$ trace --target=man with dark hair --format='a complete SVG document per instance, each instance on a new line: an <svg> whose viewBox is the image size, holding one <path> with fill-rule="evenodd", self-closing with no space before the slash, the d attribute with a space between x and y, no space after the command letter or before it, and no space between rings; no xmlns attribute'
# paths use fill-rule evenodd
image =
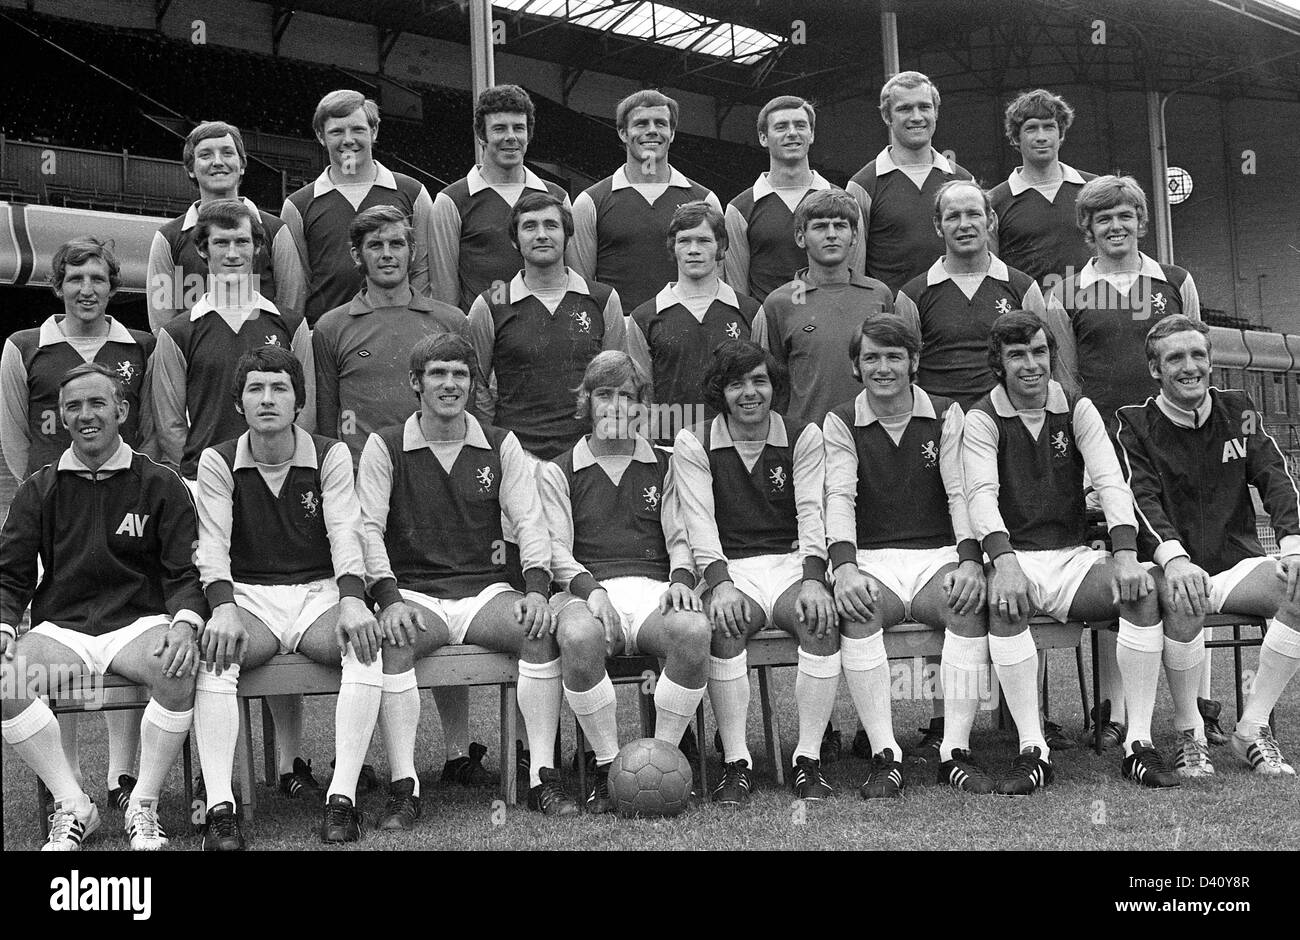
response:
<svg viewBox="0 0 1300 940"><path fill-rule="evenodd" d="M174 472L126 446L118 432L128 408L116 373L99 363L82 363L65 374L59 393L60 414L71 436L71 446L58 459L30 476L17 490L0 534L0 727L5 743L46 782L56 801L45 851L74 851L101 824L95 804L81 788L65 756L58 725L42 697L53 692L53 676L101 676L110 671L149 689L150 699L141 722L141 772L125 811L125 826L133 850L158 850L167 844L156 809L161 789L191 727L197 652L193 634L202 627L207 610L191 556L196 533L195 510L187 489ZM33 628L19 639L15 631L30 601Z"/></svg>
<svg viewBox="0 0 1300 940"><path fill-rule="evenodd" d="M434 241L429 250L430 281L434 297L468 312L474 299L497 283L507 283L523 265L521 254L508 235L509 213L523 192L548 192L569 206L569 196L559 184L544 181L523 163L535 130L534 105L524 88L509 84L489 87L479 94L474 111L474 134L483 151L484 162L471 168L465 177L443 189L434 201L432 219Z"/></svg>
<svg viewBox="0 0 1300 940"><path fill-rule="evenodd" d="M543 460L559 455L590 429L588 423L574 416L572 394L592 358L602 350L624 348L625 326L619 294L608 285L588 280L564 264L565 250L575 230L572 212L560 199L548 193L528 192L521 196L512 209L509 222L510 240L522 255L524 266L504 287L485 291L475 299L469 314L470 337L484 376L496 372L495 396L484 382L479 390L480 409L498 427L515 433L525 450Z"/></svg>
<svg viewBox="0 0 1300 940"><path fill-rule="evenodd" d="M350 455L343 442L313 435L292 424L306 397L302 365L288 350L267 345L245 352L236 363L231 391L248 428L243 435L204 450L199 463L197 492L199 535L196 562L212 613L199 638L203 661L195 694L195 727L208 804L202 847L206 852L244 849L231 782L239 722L236 698L241 670L262 665L278 653L299 652L326 665L343 664L335 717L337 763L319 832L323 843L359 840L361 822L354 806L357 781L378 714L382 689L379 628L364 599L365 564L361 536L361 514L354 488Z"/></svg>
<svg viewBox="0 0 1300 940"><path fill-rule="evenodd" d="M813 106L803 98L784 94L768 101L760 111L757 120L758 143L769 151L770 169L758 177L753 186L736 196L727 206L725 218L729 244L725 260L726 280L735 290L762 302L773 289L791 280L805 264L805 254L794 238L794 211L800 201L810 192L828 189L832 185L809 166L809 149L814 140L816 117Z"/></svg>
<svg viewBox="0 0 1300 940"><path fill-rule="evenodd" d="M1082 237L1075 218L1075 201L1084 184L1096 175L1076 170L1060 161L1059 151L1074 120L1074 110L1063 98L1042 88L1022 93L1007 105L1004 117L1005 134L1012 147L1017 148L1024 162L988 193L999 222L994 237L994 252L1005 262L1027 274L1046 289L1078 272L1089 259L1089 247Z"/></svg>
<svg viewBox="0 0 1300 940"><path fill-rule="evenodd" d="M1038 711L1037 649L1029 629L1029 617L1036 611L1058 620L1119 621L1118 657L1130 722L1122 767L1123 777L1154 788L1178 787L1180 778L1167 769L1151 741L1150 727L1158 682L1163 630L1152 577L1138 562L1133 500L1102 422L1090 400L1066 393L1050 376L1056 340L1038 315L1014 310L998 318L990 333L988 355L999 384L966 414L962 447L967 501L973 528L991 562L989 579L990 657L1020 737L1019 754L997 792L1024 796L1051 782L1054 774ZM1085 472L1090 476L1109 527L1112 553L1088 547L1083 482Z"/></svg>
<svg viewBox="0 0 1300 940"><path fill-rule="evenodd" d="M549 538L530 463L512 432L480 424L466 409L479 374L474 348L460 336L444 334L423 338L412 352L409 386L419 399L420 410L401 423L371 436L363 452L358 474L370 592L378 602L383 635L383 690L380 719L392 773L389 802L376 828L410 830L422 812L414 755L420 708L414 661L448 644L472 643L519 655L518 702L531 748L529 808L551 815L577 815L580 806L566 793L552 759L562 697L561 667L548 600L551 579ZM515 591L506 581L503 521L517 532L525 592Z"/></svg>
<svg viewBox="0 0 1300 940"><path fill-rule="evenodd" d="M664 286L657 295L634 310L627 322L627 348L639 367L652 377L654 400L652 438L657 442L669 444L679 430L714 416L703 404L701 381L715 347L727 339L752 340L762 345L763 337L752 332L760 304L720 280L720 269L729 248L729 237L722 215L705 201L685 203L675 211L668 229L668 246L677 262L677 280Z"/></svg>
<svg viewBox="0 0 1300 940"><path fill-rule="evenodd" d="M1161 384L1158 396L1118 409L1118 443L1138 510L1140 547L1157 564L1165 629L1163 661L1174 704L1174 726L1181 736L1174 768L1181 776L1196 777L1214 774L1197 698L1204 655L1203 617L1226 612L1270 618L1247 701L1230 741L1232 753L1262 776L1294 776L1270 728L1269 715L1300 665L1300 498L1284 457L1245 392L1211 388L1212 352L1207 327L1184 314L1161 318L1147 333L1145 345L1150 374ZM1277 561L1267 556L1258 538L1251 486L1257 488L1281 547Z"/></svg>
<svg viewBox="0 0 1300 940"><path fill-rule="evenodd" d="M749 802L752 761L744 738L750 694L745 646L750 636L769 624L797 636L800 650L795 692L800 730L790 781L798 798L821 801L834 791L821 774L820 753L823 734L833 710L841 668L833 599L826 583L826 538L822 506L825 460L821 430L816 424L781 417L772 404L783 396L788 382L784 369L773 355L752 343L731 339L718 347L703 383L707 402L718 412L715 418L677 433L672 464L681 510L696 565L707 585L704 597L713 630L708 688L723 745L724 771L711 799L729 807Z"/></svg>
<svg viewBox="0 0 1300 940"><path fill-rule="evenodd" d="M924 271L945 248L930 221L934 199L941 184L956 179L971 180L971 174L931 146L941 101L938 90L926 75L915 71L903 71L888 79L880 91L880 115L890 134L890 142L875 159L854 175L845 188L860 206L863 238L855 255L854 271L885 282L891 294Z"/></svg>
<svg viewBox="0 0 1300 940"><path fill-rule="evenodd" d="M433 243L432 200L423 184L409 176L392 172L374 159L373 150L380 120L377 103L354 90L336 90L325 95L317 106L312 121L313 131L331 162L316 180L288 196L280 213L295 242L308 280L305 319L310 328L327 311L349 302L363 285L363 278L351 256L348 226L357 213L377 205L395 205L407 216L414 231L409 277L413 291L423 295L430 294L428 254Z"/></svg>
<svg viewBox="0 0 1300 940"><path fill-rule="evenodd" d="M203 121L186 136L182 157L187 172L198 188L200 197L185 213L164 224L154 236L147 265L146 294L150 327L156 334L168 320L191 309L207 289L208 267L194 244L194 231L200 206L217 199L239 199L239 187L249 162L239 128L222 121ZM266 235L254 259L253 274L259 279L258 291L278 307L292 330L301 319L306 296L305 274L291 233L278 216L260 209L245 196L242 200L257 217Z"/></svg>
<svg viewBox="0 0 1300 940"><path fill-rule="evenodd" d="M554 578L563 591L552 599L566 698L594 751L584 800L588 813L612 812L616 807L608 788L609 767L619 749L615 691L605 667L606 656L648 654L665 661L654 690L656 738L678 747L705 692L711 627L695 592L694 564L672 487L668 452L652 446L640 429L649 398L649 377L624 351L610 350L598 354L588 366L578 393L578 410L588 414L594 430L561 456L540 465L536 478L550 532Z"/></svg>
<svg viewBox="0 0 1300 940"><path fill-rule="evenodd" d="M868 315L894 312L893 292L880 281L854 273L851 262L861 217L857 203L843 189L831 188L808 194L795 211L795 241L806 253L807 267L797 272L795 279L770 293L755 319L755 332L762 336L778 361L789 370L791 392L787 417L819 424L827 411L858 394L859 385L843 353Z"/></svg>
<svg viewBox="0 0 1300 940"><path fill-rule="evenodd" d="M672 254L664 249L665 237L674 210L686 202L705 200L721 214L722 207L716 195L669 165L669 151L678 123L678 102L653 90L644 90L625 97L616 108L616 126L626 151L626 164L579 195L573 206L574 229L573 268L584 280L603 282L616 290L629 311L650 299L675 275Z"/></svg>

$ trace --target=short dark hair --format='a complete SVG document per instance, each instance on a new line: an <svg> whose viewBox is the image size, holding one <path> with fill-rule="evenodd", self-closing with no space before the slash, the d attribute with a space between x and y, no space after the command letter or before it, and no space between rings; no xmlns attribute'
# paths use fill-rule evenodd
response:
<svg viewBox="0 0 1300 940"><path fill-rule="evenodd" d="M312 120L312 127L315 137L323 136L324 125L329 118L341 118L349 115L359 108L363 108L372 133L376 131L380 120L378 103L357 91L348 89L340 89L328 93L322 97L315 109Z"/></svg>
<svg viewBox="0 0 1300 940"><path fill-rule="evenodd" d="M1004 118L1004 128L1007 138L1012 146L1018 146L1022 126L1025 121L1030 119L1055 120L1063 138L1074 120L1074 110L1062 97L1040 88L1020 94L1006 106Z"/></svg>
<svg viewBox="0 0 1300 940"><path fill-rule="evenodd" d="M994 322L990 330L988 350L988 363L993 373L1002 382L1005 378L1001 356L1005 345L1030 343L1037 332L1042 330L1045 334L1049 349L1050 361L1055 362L1057 350L1057 341L1049 326L1034 312L1023 310L1013 310L999 316Z"/></svg>
<svg viewBox="0 0 1300 940"><path fill-rule="evenodd" d="M278 345L265 345L247 350L237 361L232 383L232 393L237 404L241 403L248 374L253 371L270 372L283 372L289 375L294 390L296 409L301 410L306 404L306 391L303 367L297 356L288 350Z"/></svg>
<svg viewBox="0 0 1300 940"><path fill-rule="evenodd" d="M695 228L707 222L713 232L719 248L719 258L729 245L724 216L704 200L696 200L679 205L674 212L669 224L667 236L667 245L670 252L674 250L676 233Z"/></svg>
<svg viewBox="0 0 1300 940"><path fill-rule="evenodd" d="M61 296L62 284L68 267L82 265L93 259L99 259L105 264L108 273L110 292L116 292L121 284L120 265L111 248L112 243L87 235L72 238L57 249L51 262L52 278L52 286L56 294Z"/></svg>
<svg viewBox="0 0 1300 940"><path fill-rule="evenodd" d="M194 232L194 243L197 250L206 257L209 236L212 228L237 229L245 218L249 221L255 250L260 250L264 242L265 233L259 217L241 199L220 199L203 204L199 209Z"/></svg>
<svg viewBox="0 0 1300 940"><path fill-rule="evenodd" d="M651 107L668 107L670 114L670 129L675 131L679 117L679 105L675 100L654 89L648 89L635 92L621 100L616 107L616 127L620 130L626 129L630 113L634 108Z"/></svg>
<svg viewBox="0 0 1300 940"><path fill-rule="evenodd" d="M727 414L725 391L727 385L742 378L760 365L765 365L773 388L772 411L782 410L789 393L789 375L787 370L771 353L755 343L742 340L725 340L714 348L711 359L701 380L704 402L714 412Z"/></svg>
<svg viewBox="0 0 1300 940"><path fill-rule="evenodd" d="M768 134L768 118L773 111L801 108L806 112L810 128L815 132L816 116L814 106L804 98L791 95L783 95L772 99L765 104L758 114L756 123L758 134L763 135Z"/></svg>
<svg viewBox="0 0 1300 940"><path fill-rule="evenodd" d="M235 125L222 121L206 121L198 125L187 135L183 148L183 162L187 171L193 172L197 145L204 140L226 136L231 136L241 163L241 167L246 169L248 164L246 152L241 133Z"/></svg>
<svg viewBox="0 0 1300 940"><path fill-rule="evenodd" d="M515 84L501 84L484 89L478 96L474 109L473 122L475 137L481 141L486 140L486 118L489 114L500 113L520 113L525 114L528 134L531 140L535 122L535 109L532 101L526 90Z"/></svg>
<svg viewBox="0 0 1300 940"><path fill-rule="evenodd" d="M472 387L479 379L479 370L477 357L473 347L467 339L455 333L429 334L418 341L412 350L410 358L410 374L414 379L422 376L427 363L436 361L455 362L464 362L469 368Z"/></svg>
<svg viewBox="0 0 1300 940"><path fill-rule="evenodd" d="M518 236L518 226L521 216L525 213L542 211L548 208L554 207L560 210L562 228L565 236L566 245L575 232L572 212L562 199L547 191L526 190L518 199L511 211L509 219L509 235L511 242L517 249L519 245Z"/></svg>
<svg viewBox="0 0 1300 940"><path fill-rule="evenodd" d="M920 336L911 325L900 317L890 314L874 314L867 317L863 322L860 329L851 339L849 353L855 374L858 374L858 361L864 337L883 347L906 348L909 358L919 356L922 344ZM915 379L916 368L910 368L909 376Z"/></svg>
<svg viewBox="0 0 1300 940"><path fill-rule="evenodd" d="M371 207L357 214L349 225L349 240L352 248L360 251L367 235L389 224L400 224L403 228L409 244L414 248L413 241L414 237L413 230L408 217L401 208L391 205L381 205Z"/></svg>
<svg viewBox="0 0 1300 940"><path fill-rule="evenodd" d="M847 220L855 229L861 218L861 211L855 199L844 190L836 186L808 193L798 204L794 214L794 228L797 233L803 231L811 219L822 218L833 218Z"/></svg>
<svg viewBox="0 0 1300 940"><path fill-rule="evenodd" d="M59 399L61 400L63 387L80 378L92 375L101 376L111 381L115 402L122 403L126 401L126 390L120 378L112 369L98 362L86 362L73 367L64 374L59 383Z"/></svg>
<svg viewBox="0 0 1300 940"><path fill-rule="evenodd" d="M1213 349L1209 326L1184 314L1173 314L1160 319L1150 328L1145 338L1145 354L1149 363L1159 362L1156 345L1159 341L1179 332L1194 331L1205 337L1208 351Z"/></svg>

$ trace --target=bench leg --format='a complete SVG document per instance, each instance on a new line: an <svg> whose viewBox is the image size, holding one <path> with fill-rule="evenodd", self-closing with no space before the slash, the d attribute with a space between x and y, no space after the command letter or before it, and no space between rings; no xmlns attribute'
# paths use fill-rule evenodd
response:
<svg viewBox="0 0 1300 940"><path fill-rule="evenodd" d="M264 779L267 787L274 787L278 782L278 769L277 742L273 715L266 698L261 698L261 708L263 744Z"/></svg>
<svg viewBox="0 0 1300 940"><path fill-rule="evenodd" d="M775 779L778 785L785 785L784 763L784 755L782 749L778 717L772 704L770 680L771 676L771 667L758 667L761 704L768 760L772 763Z"/></svg>
<svg viewBox="0 0 1300 940"><path fill-rule="evenodd" d="M585 737L580 724L575 715L575 744L578 757L578 780L579 802L585 801L587 793L587 771L585 755L586 747Z"/></svg>
<svg viewBox="0 0 1300 940"><path fill-rule="evenodd" d="M41 834L42 842L47 840L49 833L49 820L45 813L46 803L51 799L51 795L40 776L36 776L36 802L35 807L38 818L38 822Z"/></svg>
<svg viewBox="0 0 1300 940"><path fill-rule="evenodd" d="M641 721L642 738L648 738L653 736L654 726L654 711L652 694L645 692L642 683L638 688L638 699Z"/></svg>
<svg viewBox="0 0 1300 940"><path fill-rule="evenodd" d="M1235 687L1236 714L1239 720L1244 709L1242 681L1242 674L1243 668L1240 624L1233 624L1233 647Z"/></svg>
<svg viewBox="0 0 1300 940"><path fill-rule="evenodd" d="M1075 648L1076 668L1077 672L1083 715L1083 729L1086 733L1090 726L1090 709L1085 678L1082 643Z"/></svg>
<svg viewBox="0 0 1300 940"><path fill-rule="evenodd" d="M185 812L192 821L194 811L193 762L191 744L192 732L187 734L182 747L183 787ZM191 823L193 829L197 830L199 825Z"/></svg>
<svg viewBox="0 0 1300 940"><path fill-rule="evenodd" d="M240 790L240 808L244 821L251 823L255 817L256 805L256 785L251 732L251 720L249 699L239 699L239 716L240 724L236 760Z"/></svg>
<svg viewBox="0 0 1300 940"><path fill-rule="evenodd" d="M516 712L517 708L517 687L513 682L500 685L500 722L501 726L500 759L499 763L502 792L502 797L507 804L514 805L517 801L516 758L514 752L514 745L517 734Z"/></svg>
<svg viewBox="0 0 1300 940"><path fill-rule="evenodd" d="M704 705L703 698L697 707L696 718L696 734L698 746L698 764L696 770L698 782L698 791L703 799L707 799L709 794L706 756L707 750L704 742L707 741Z"/></svg>
<svg viewBox="0 0 1300 940"><path fill-rule="evenodd" d="M1092 660L1093 702L1100 702L1100 670L1099 663L1100 647L1098 634L1096 629L1090 629L1090 636ZM1101 724L1099 720L1093 724L1093 734L1094 752L1099 756L1102 752Z"/></svg>

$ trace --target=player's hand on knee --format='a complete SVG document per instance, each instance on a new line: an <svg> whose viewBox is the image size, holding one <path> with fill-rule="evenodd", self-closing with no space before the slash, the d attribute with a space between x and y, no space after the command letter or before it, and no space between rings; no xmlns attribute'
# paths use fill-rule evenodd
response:
<svg viewBox="0 0 1300 940"><path fill-rule="evenodd" d="M247 643L247 632L237 612L239 608L233 603L224 603L214 609L210 618L203 630L201 643L203 661L215 667L216 674L220 675L228 666L240 662Z"/></svg>
<svg viewBox="0 0 1300 940"><path fill-rule="evenodd" d="M555 632L555 625L547 598L538 592L529 592L514 604L516 621L524 627L527 639L534 640Z"/></svg>
<svg viewBox="0 0 1300 940"><path fill-rule="evenodd" d="M160 659L164 676L168 678L196 674L198 661L197 646L190 623L184 620L175 620L153 649L153 656Z"/></svg>
<svg viewBox="0 0 1300 940"><path fill-rule="evenodd" d="M841 617L856 622L868 622L874 617L879 599L879 587L853 563L846 563L835 569L834 598L835 608Z"/></svg>
<svg viewBox="0 0 1300 940"><path fill-rule="evenodd" d="M661 614L686 611L703 612L703 606L699 596L690 588L679 582L672 582L661 596L658 609Z"/></svg>
<svg viewBox="0 0 1300 940"><path fill-rule="evenodd" d="M994 562L994 574L988 585L989 603L991 614L1012 622L1028 616L1031 610L1029 599L1029 583L1012 551L998 557Z"/></svg>
<svg viewBox="0 0 1300 940"><path fill-rule="evenodd" d="M1115 553L1114 574L1112 584L1112 599L1114 603L1129 603L1141 600L1154 590L1154 580L1150 574L1137 560L1135 551L1120 551Z"/></svg>
<svg viewBox="0 0 1300 940"><path fill-rule="evenodd" d="M960 563L958 567L945 575L943 587L948 599L947 603L950 609L960 616L966 616L978 611L985 602L986 592L986 582L982 565L979 562L968 560Z"/></svg>
<svg viewBox="0 0 1300 940"><path fill-rule="evenodd" d="M1283 555L1278 561L1278 577L1285 582L1284 596L1286 601L1294 605L1300 600L1300 555Z"/></svg>
<svg viewBox="0 0 1300 940"><path fill-rule="evenodd" d="M715 586L712 590L709 602L709 616L715 630L719 630L728 638L744 637L750 618L750 613L748 601L729 580Z"/></svg>
<svg viewBox="0 0 1300 940"><path fill-rule="evenodd" d="M818 639L823 639L836 624L836 606L833 596L823 581L812 579L806 579L802 582L796 601L796 609L799 621L808 627L810 635Z"/></svg>
<svg viewBox="0 0 1300 940"><path fill-rule="evenodd" d="M403 601L397 601L382 609L379 618L379 627L382 638L394 646L401 647L415 644L418 633L427 631L427 627L420 612Z"/></svg>
<svg viewBox="0 0 1300 940"><path fill-rule="evenodd" d="M1209 612L1209 603L1210 581L1208 574L1186 556L1180 556L1167 562L1163 569L1165 578L1166 592L1166 603L1172 604L1182 612L1197 617L1203 616Z"/></svg>
<svg viewBox="0 0 1300 940"><path fill-rule="evenodd" d="M370 665L379 651L382 641L378 622L361 599L354 597L343 597L340 601L340 609L335 625L336 640L339 646L341 655L345 655L349 642L357 657L363 664Z"/></svg>
<svg viewBox="0 0 1300 940"><path fill-rule="evenodd" d="M598 588L590 594L586 602L589 612L602 624L607 644L621 632L622 626L621 618L613 606L608 594L604 588Z"/></svg>

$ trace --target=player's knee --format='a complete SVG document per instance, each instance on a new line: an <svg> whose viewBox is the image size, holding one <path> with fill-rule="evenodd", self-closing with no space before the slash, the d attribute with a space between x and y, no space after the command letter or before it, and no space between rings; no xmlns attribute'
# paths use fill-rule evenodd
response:
<svg viewBox="0 0 1300 940"><path fill-rule="evenodd" d="M556 632L556 640L565 657L581 660L605 659L606 641L604 624L588 613L584 616L578 605L571 605L560 617Z"/></svg>
<svg viewBox="0 0 1300 940"><path fill-rule="evenodd" d="M840 636L837 631L831 630L823 638L807 633L801 633L799 639L799 645L801 649L809 653L820 656L828 656L837 652L840 647Z"/></svg>
<svg viewBox="0 0 1300 940"><path fill-rule="evenodd" d="M196 677L187 672L176 676L167 676L159 663L153 666L149 686L151 697L163 707L174 711L192 708L196 686Z"/></svg>
<svg viewBox="0 0 1300 940"><path fill-rule="evenodd" d="M963 614L946 608L943 617L945 628L958 636L974 638L986 635L989 631L989 621L987 609L982 607L973 612Z"/></svg>
<svg viewBox="0 0 1300 940"><path fill-rule="evenodd" d="M410 671L414 665L414 648L410 645L398 646L386 641L381 649L382 674L395 675Z"/></svg>
<svg viewBox="0 0 1300 940"><path fill-rule="evenodd" d="M715 630L712 634L710 649L711 655L720 659L730 659L740 655L746 649L746 637L732 637L726 636L720 631Z"/></svg>
<svg viewBox="0 0 1300 940"><path fill-rule="evenodd" d="M702 613L692 612L675 612L668 615L665 620L665 628L670 650L691 661L703 662L709 656L712 632L708 620Z"/></svg>
<svg viewBox="0 0 1300 940"><path fill-rule="evenodd" d="M1152 625L1159 622L1161 614L1157 592L1152 591L1139 600L1125 603L1121 605L1121 615L1135 624Z"/></svg>
<svg viewBox="0 0 1300 940"><path fill-rule="evenodd" d="M367 664L362 662L350 644L341 659L341 682L345 684L349 683L379 687L383 686L383 674L384 658L381 652L377 652L371 663Z"/></svg>
<svg viewBox="0 0 1300 940"><path fill-rule="evenodd" d="M554 635L550 633L544 633L540 636L535 638L524 638L521 645L520 657L532 662L549 662L560 657L559 646Z"/></svg>

